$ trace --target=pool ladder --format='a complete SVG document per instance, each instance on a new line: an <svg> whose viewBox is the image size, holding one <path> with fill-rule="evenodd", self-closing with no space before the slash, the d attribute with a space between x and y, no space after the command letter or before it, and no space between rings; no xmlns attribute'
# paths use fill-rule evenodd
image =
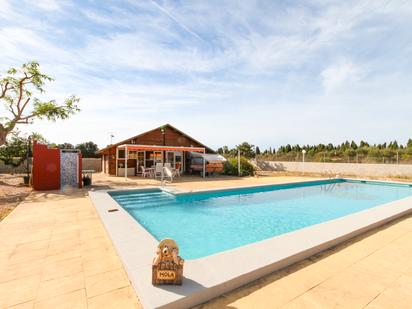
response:
<svg viewBox="0 0 412 309"><path fill-rule="evenodd" d="M333 189L336 185L336 183L330 183L332 184L328 184L324 186L321 187L325 189L323 190L327 192L329 191L332 191Z"/></svg>

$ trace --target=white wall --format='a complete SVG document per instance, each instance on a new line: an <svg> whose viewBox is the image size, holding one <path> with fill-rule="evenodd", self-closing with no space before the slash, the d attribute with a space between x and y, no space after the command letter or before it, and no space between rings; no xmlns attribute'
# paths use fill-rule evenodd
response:
<svg viewBox="0 0 412 309"><path fill-rule="evenodd" d="M341 163L327 163L305 162L303 166L303 162L291 162L269 161L258 161L258 165L262 170L269 171L280 171L303 172L303 167L305 172L310 173L340 175L345 175L379 177L412 177L412 165L400 164L373 164Z"/></svg>

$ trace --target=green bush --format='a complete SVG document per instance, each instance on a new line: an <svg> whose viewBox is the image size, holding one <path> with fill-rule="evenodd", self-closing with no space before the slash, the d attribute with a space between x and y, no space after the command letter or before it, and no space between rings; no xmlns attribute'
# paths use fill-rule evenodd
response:
<svg viewBox="0 0 412 309"><path fill-rule="evenodd" d="M229 175L233 175L237 176L238 174L238 161L237 157L230 157L232 158L228 158L224 165L224 174ZM249 176L253 175L254 171L254 167L253 166L246 158L242 157L240 159L240 168L241 176Z"/></svg>

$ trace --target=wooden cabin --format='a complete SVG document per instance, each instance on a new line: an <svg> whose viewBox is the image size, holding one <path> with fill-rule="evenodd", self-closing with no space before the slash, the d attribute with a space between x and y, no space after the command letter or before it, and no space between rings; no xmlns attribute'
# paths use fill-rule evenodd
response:
<svg viewBox="0 0 412 309"><path fill-rule="evenodd" d="M213 150L169 124L165 125L143 133L122 141L116 144L109 145L98 152L102 158L102 171L107 174L119 176L125 176L126 172L128 177L140 174L140 166L147 168L153 167L158 163L170 163L172 167L178 169L183 173L189 171L190 163L191 153L208 154L216 154Z"/></svg>

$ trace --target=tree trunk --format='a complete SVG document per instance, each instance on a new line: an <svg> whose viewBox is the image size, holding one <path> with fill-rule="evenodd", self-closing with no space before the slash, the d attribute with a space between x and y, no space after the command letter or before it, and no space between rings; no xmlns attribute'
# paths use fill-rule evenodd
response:
<svg viewBox="0 0 412 309"><path fill-rule="evenodd" d="M9 133L6 129L2 128L0 128L0 146L4 145L6 141L7 134Z"/></svg>

